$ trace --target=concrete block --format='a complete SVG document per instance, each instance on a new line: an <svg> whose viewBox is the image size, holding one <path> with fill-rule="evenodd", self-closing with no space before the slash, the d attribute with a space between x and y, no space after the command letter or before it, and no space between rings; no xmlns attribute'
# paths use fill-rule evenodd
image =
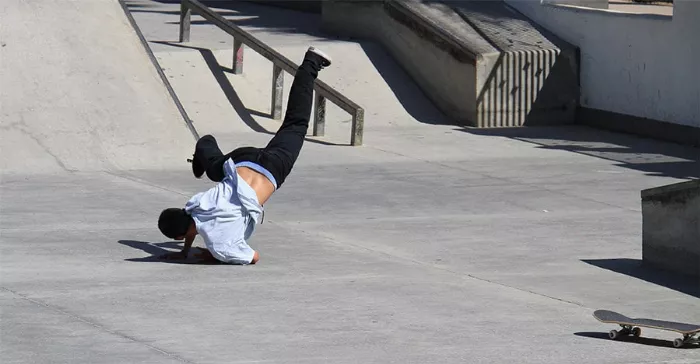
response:
<svg viewBox="0 0 700 364"><path fill-rule="evenodd" d="M645 190L641 192L642 202L643 226L643 262L657 267L700 278L700 179Z"/></svg>
<svg viewBox="0 0 700 364"><path fill-rule="evenodd" d="M446 3L414 1L372 1L334 0L323 2L322 25L324 31L345 36L371 39L381 43L441 111L460 124L478 127L499 127L531 125L574 124L579 97L578 78L578 53L576 48L548 33L502 2L481 1Z"/></svg>

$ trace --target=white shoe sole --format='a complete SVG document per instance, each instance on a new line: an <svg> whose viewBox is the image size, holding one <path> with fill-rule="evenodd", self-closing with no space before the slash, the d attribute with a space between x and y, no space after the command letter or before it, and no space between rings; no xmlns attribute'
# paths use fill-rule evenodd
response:
<svg viewBox="0 0 700 364"><path fill-rule="evenodd" d="M332 60L331 57L322 51L312 46L313 47L309 47L308 51L314 53L318 55L324 59L328 62L328 65L332 64Z"/></svg>

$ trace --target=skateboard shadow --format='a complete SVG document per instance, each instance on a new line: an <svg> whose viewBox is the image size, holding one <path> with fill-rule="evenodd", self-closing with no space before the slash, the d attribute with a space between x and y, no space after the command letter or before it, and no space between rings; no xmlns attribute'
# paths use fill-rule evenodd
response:
<svg viewBox="0 0 700 364"><path fill-rule="evenodd" d="M577 332L573 335L584 337L619 342L636 344L649 346L664 347L676 350L683 349L700 349L700 345L694 344L687 344L681 348L675 348L672 341L645 337L624 337L614 340L610 339L607 332ZM645 335L643 331L641 335Z"/></svg>
<svg viewBox="0 0 700 364"><path fill-rule="evenodd" d="M695 297L700 298L700 285L696 279L645 265L642 260L636 259L621 258L619 259L582 259L583 262L605 269L640 279L648 282L666 287Z"/></svg>
<svg viewBox="0 0 700 364"><path fill-rule="evenodd" d="M152 255L147 257L137 258L131 258L125 259L126 261L137 262L157 262L175 264L187 264L210 265L218 265L223 263L211 262L202 262L192 257L191 256L184 260L165 260L160 257L164 254L171 253L181 250L183 243L179 242L172 242L152 243L140 241L128 240L119 240L118 243L140 250ZM196 249L194 246L192 249Z"/></svg>

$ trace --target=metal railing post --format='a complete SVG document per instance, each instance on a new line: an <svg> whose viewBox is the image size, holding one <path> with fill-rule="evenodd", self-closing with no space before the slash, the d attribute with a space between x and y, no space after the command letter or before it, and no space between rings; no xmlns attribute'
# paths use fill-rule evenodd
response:
<svg viewBox="0 0 700 364"><path fill-rule="evenodd" d="M189 0L181 0L180 23L180 43L185 42L189 42L190 38L190 34L191 16L192 11L189 5Z"/></svg>
<svg viewBox="0 0 700 364"><path fill-rule="evenodd" d="M361 108L359 108L354 111L352 119L352 128L351 141L351 145L354 146L362 145L363 141L364 117L364 110Z"/></svg>
<svg viewBox="0 0 700 364"><path fill-rule="evenodd" d="M275 64L273 64L272 85L271 110L271 116L276 120L280 120L282 116L283 90L284 90L284 76L283 69Z"/></svg>
<svg viewBox="0 0 700 364"><path fill-rule="evenodd" d="M243 72L244 45L245 44L234 36L233 56L233 60L232 69L234 74L242 74Z"/></svg>
<svg viewBox="0 0 700 364"><path fill-rule="evenodd" d="M314 123L313 124L313 136L324 136L325 132L325 125L326 103L326 98L322 96L318 91L315 95Z"/></svg>

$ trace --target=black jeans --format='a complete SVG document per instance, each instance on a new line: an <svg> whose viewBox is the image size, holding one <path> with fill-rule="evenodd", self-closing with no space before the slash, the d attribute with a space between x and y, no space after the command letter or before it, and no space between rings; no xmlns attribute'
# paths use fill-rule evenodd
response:
<svg viewBox="0 0 700 364"><path fill-rule="evenodd" d="M302 147L308 129L313 99L313 87L320 68L320 59L308 54L297 70L290 91L285 117L281 126L265 148L243 147L234 150L227 154L223 155L214 137L210 135L203 136L197 142L192 163L199 163L200 167L212 181L218 182L224 179L223 165L231 157L236 164L245 161L257 163L269 171L276 180L278 189L290 173Z"/></svg>

